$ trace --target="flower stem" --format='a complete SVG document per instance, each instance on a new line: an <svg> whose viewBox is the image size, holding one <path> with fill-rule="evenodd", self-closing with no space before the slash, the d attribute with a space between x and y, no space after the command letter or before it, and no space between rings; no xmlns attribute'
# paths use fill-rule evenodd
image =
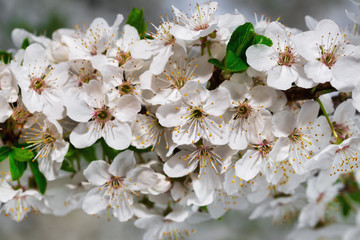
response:
<svg viewBox="0 0 360 240"><path fill-rule="evenodd" d="M332 124L326 111L324 106L319 98L316 98L316 100L319 104L322 111L329 125L336 140L338 139L338 136Z"/></svg>

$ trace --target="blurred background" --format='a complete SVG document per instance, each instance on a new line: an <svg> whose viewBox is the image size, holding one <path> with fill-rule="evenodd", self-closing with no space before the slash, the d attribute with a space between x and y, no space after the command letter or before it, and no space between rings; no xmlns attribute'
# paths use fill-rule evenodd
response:
<svg viewBox="0 0 360 240"><path fill-rule="evenodd" d="M104 17L111 26L117 13L122 13L126 17L133 7L144 8L146 20L156 24L159 20L159 16L167 13L171 18L171 4L188 13L193 11L196 1L182 0L177 1L173 0L64 0L60 1L44 0L0 0L0 48L5 50L13 47L11 40L11 32L15 27L24 28L33 33L51 36L52 31L61 27L71 28L76 24L81 25L85 23L90 24L95 17ZM0 220L0 240L37 239L53 240L62 239L71 240L84 239L91 240L100 239L104 240L111 239L123 240L142 239L142 231L134 227L132 223L119 223L115 218L109 222L105 219L99 219L87 215L81 211L76 211L64 217L57 217L46 215L30 215L28 219L19 224L1 215ZM290 27L295 27L306 30L304 16L309 15L319 20L329 18L335 21L344 28L352 24L345 14L345 9L360 13L359 9L348 0L217 0L221 4L217 14L232 13L236 9L251 21L254 21L254 12L264 14L274 20L281 16L280 21ZM237 212L233 211L226 214L221 221L213 221L199 225L197 233L190 239L253 240L283 240L291 228L291 224L273 225L271 219L265 219L254 221L247 220L250 212ZM153 30L150 26L147 30Z"/></svg>

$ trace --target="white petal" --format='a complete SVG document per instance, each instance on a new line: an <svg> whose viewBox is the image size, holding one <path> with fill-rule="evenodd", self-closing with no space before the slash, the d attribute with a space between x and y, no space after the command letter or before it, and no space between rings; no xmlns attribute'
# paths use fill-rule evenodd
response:
<svg viewBox="0 0 360 240"><path fill-rule="evenodd" d="M314 122L318 115L320 106L319 105L317 102L313 101L309 101L305 102L300 111L298 115L297 122L297 127L302 127L311 125Z"/></svg>
<svg viewBox="0 0 360 240"><path fill-rule="evenodd" d="M273 116L272 120L273 128L273 132L275 136L280 137L287 137L294 131L295 127L296 120L294 115L291 112L287 111L283 111L278 113L277 113Z"/></svg>
<svg viewBox="0 0 360 240"><path fill-rule="evenodd" d="M337 107L332 119L334 121L337 123L343 123L350 120L354 119L356 110L355 109L352 104L352 100L350 99L344 102L343 102Z"/></svg>
<svg viewBox="0 0 360 240"><path fill-rule="evenodd" d="M247 61L250 66L255 69L259 71L267 71L271 69L277 65L277 61L276 54L272 47L269 47L263 44L258 44L249 47L246 52Z"/></svg>
<svg viewBox="0 0 360 240"><path fill-rule="evenodd" d="M97 139L101 138L101 134L100 130L96 128L96 124L92 122L88 122L84 123L79 123L73 130L70 135L70 142L77 148L83 148L88 147L95 143Z"/></svg>
<svg viewBox="0 0 360 240"><path fill-rule="evenodd" d="M13 198L20 190L15 191L6 181L1 181L0 184L0 201L2 202L6 202Z"/></svg>
<svg viewBox="0 0 360 240"><path fill-rule="evenodd" d="M179 101L161 106L157 109L156 115L159 120L159 122L162 126L167 127L173 127L184 124L186 120L185 118L187 114L187 110L186 109L187 107L181 100Z"/></svg>
<svg viewBox="0 0 360 240"><path fill-rule="evenodd" d="M67 110L67 115L72 119L78 122L87 122L93 117L94 113L94 109L89 106L84 100L76 99L69 97L65 98L65 102Z"/></svg>
<svg viewBox="0 0 360 240"><path fill-rule="evenodd" d="M121 150L125 149L130 146L131 140L131 129L128 123L123 123L116 120L115 120L110 123L106 124L104 128L102 130L102 135L106 143L111 147L117 150Z"/></svg>
<svg viewBox="0 0 360 240"><path fill-rule="evenodd" d="M248 150L243 156L243 157L236 162L235 167L236 174L238 177L247 181L254 178L259 172L263 166L263 161L261 155L259 151L253 150Z"/></svg>
<svg viewBox="0 0 360 240"><path fill-rule="evenodd" d="M93 188L87 193L84 199L82 206L83 210L88 214L96 214L104 210L108 207L108 203L106 202L102 196L104 193L105 189L100 190L97 188Z"/></svg>
<svg viewBox="0 0 360 240"><path fill-rule="evenodd" d="M273 162L277 162L285 160L289 155L290 143L290 141L288 137L287 136L285 137L278 138L272 150L269 155L269 159Z"/></svg>
<svg viewBox="0 0 360 240"><path fill-rule="evenodd" d="M323 63L319 61L309 61L305 66L305 72L307 76L317 83L322 83L329 82L331 81L333 77L332 75L332 71Z"/></svg>
<svg viewBox="0 0 360 240"><path fill-rule="evenodd" d="M168 61L170 56L174 54L172 45L168 45L170 46L164 46L153 59L151 64L150 67L150 71L154 74L159 74L164 70L165 66Z"/></svg>
<svg viewBox="0 0 360 240"><path fill-rule="evenodd" d="M306 16L305 17L305 21L306 25L308 28L308 29L312 31L313 30L314 30L318 23L318 21L312 17L308 15Z"/></svg>
<svg viewBox="0 0 360 240"><path fill-rule="evenodd" d="M102 160L95 160L97 161L92 161L89 165L83 172L84 175L90 183L96 186L101 186L111 179L111 175L108 170L109 168L109 164Z"/></svg>
<svg viewBox="0 0 360 240"><path fill-rule="evenodd" d="M180 90L180 92L183 98L184 102L188 104L189 105L198 106L203 105L207 98L209 98L210 93L201 83L192 81L188 81Z"/></svg>
<svg viewBox="0 0 360 240"><path fill-rule="evenodd" d="M119 153L114 159L110 166L108 171L114 176L121 177L125 177L129 171L135 167L136 162L134 156L134 152L127 150L126 151Z"/></svg>
<svg viewBox="0 0 360 240"><path fill-rule="evenodd" d="M295 70L288 66L276 66L268 72L268 75L267 82L270 87L281 90L286 90L290 88L292 84L292 83L296 81L298 77L298 75Z"/></svg>
<svg viewBox="0 0 360 240"><path fill-rule="evenodd" d="M11 115L13 112L13 111L7 101L1 96L0 97L0 123L2 123L6 121Z"/></svg>
<svg viewBox="0 0 360 240"><path fill-rule="evenodd" d="M264 109L273 105L277 99L277 94L275 90L266 86L262 86L258 85L260 86L255 86L255 87L251 89L250 93L252 96L251 103L258 106L262 106Z"/></svg>
<svg viewBox="0 0 360 240"><path fill-rule="evenodd" d="M177 153L164 164L164 172L170 177L175 177L173 178L181 177L187 175L195 170L195 169L198 165L198 159L196 158L190 159L189 156L190 152L184 150Z"/></svg>
<svg viewBox="0 0 360 240"><path fill-rule="evenodd" d="M117 107L115 112L114 115L118 119L123 122L127 122L133 120L136 116L136 114L140 111L141 107L141 104L137 97L136 97L132 95L125 95L120 97L116 104Z"/></svg>
<svg viewBox="0 0 360 240"><path fill-rule="evenodd" d="M210 93L204 105L203 110L207 113L214 116L218 116L224 114L225 111L229 108L231 103L230 94L226 88L220 87L210 92Z"/></svg>

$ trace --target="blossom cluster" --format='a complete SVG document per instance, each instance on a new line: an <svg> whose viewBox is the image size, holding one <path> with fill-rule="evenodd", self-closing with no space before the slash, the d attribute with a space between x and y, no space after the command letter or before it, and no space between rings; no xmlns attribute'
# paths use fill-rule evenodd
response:
<svg viewBox="0 0 360 240"><path fill-rule="evenodd" d="M342 29L330 19L318 21L308 16L305 19L308 27L306 31L287 27L263 16L251 24L239 11L222 15L216 14L219 4L215 1L196 5L193 13L185 13L173 6L173 18L162 19L152 32L147 32L142 10L133 9L125 23L123 15L119 14L111 26L103 18L97 18L88 26L56 30L51 39L33 34L21 29L13 29L12 36L15 48L0 52L0 115L1 129L0 166L1 170L0 193L0 211L16 221L21 221L31 212L62 216L76 209L81 209L91 215L113 217L121 222L134 221L135 226L145 230L144 239L185 239L195 231L194 224L214 219L219 219L229 210L253 209L250 218L271 217L277 222L295 221L296 225L289 238L298 240L310 235L315 239L329 236L347 240L358 239L360 219L360 173L358 157L360 150L360 135L356 112L360 110L360 39L355 30ZM354 13L346 12L352 21L360 22L359 17Z"/></svg>

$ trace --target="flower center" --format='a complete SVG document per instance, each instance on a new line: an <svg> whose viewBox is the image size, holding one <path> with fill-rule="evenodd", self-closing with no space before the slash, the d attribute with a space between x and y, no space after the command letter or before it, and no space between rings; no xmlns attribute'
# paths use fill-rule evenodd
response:
<svg viewBox="0 0 360 240"><path fill-rule="evenodd" d="M310 145L310 146L312 145L311 138L297 129L295 129L291 135L289 135L290 142L291 140L293 143L297 143L301 142L301 145L303 145L303 143L306 143Z"/></svg>
<svg viewBox="0 0 360 240"><path fill-rule="evenodd" d="M100 125L103 128L106 123L115 119L111 114L110 109L106 106L103 107L95 110L97 111L94 112L93 121L94 121Z"/></svg>
<svg viewBox="0 0 360 240"><path fill-rule="evenodd" d="M95 45L93 45L91 51L90 52L91 56L93 56L97 55L97 46Z"/></svg>
<svg viewBox="0 0 360 240"><path fill-rule="evenodd" d="M41 94L46 87L46 84L43 78L40 78L39 77L31 79L30 88L32 89L39 94Z"/></svg>
<svg viewBox="0 0 360 240"><path fill-rule="evenodd" d="M337 45L336 45L331 49L324 49L324 46L320 46L320 49L321 57L316 60L318 60L325 64L329 69L336 63L337 59L336 50L337 52Z"/></svg>
<svg viewBox="0 0 360 240"><path fill-rule="evenodd" d="M189 116L190 117L193 119L197 120L201 120L199 119L203 118L203 110L199 108L195 108L195 110L194 108Z"/></svg>
<svg viewBox="0 0 360 240"><path fill-rule="evenodd" d="M122 52L122 51L116 56L117 62L118 60L118 65L119 67L126 63L131 57L131 56L130 52Z"/></svg>
<svg viewBox="0 0 360 240"><path fill-rule="evenodd" d="M33 115L22 106L18 106L16 107L15 107L11 116L11 117L16 123L21 125L25 123L26 122L28 118L32 116Z"/></svg>
<svg viewBox="0 0 360 240"><path fill-rule="evenodd" d="M279 54L278 64L281 65L286 66L290 66L295 63L295 57L290 48L288 47L286 47L284 51L280 53Z"/></svg>
<svg viewBox="0 0 360 240"><path fill-rule="evenodd" d="M266 157L268 153L269 154L272 149L272 147L271 142L270 142L267 140L263 140L263 142L256 146L255 149L259 151L263 157Z"/></svg>
<svg viewBox="0 0 360 240"><path fill-rule="evenodd" d="M197 31L204 30L208 28L209 26L210 25L206 23L202 23L204 24L201 24L195 27L194 30Z"/></svg>
<svg viewBox="0 0 360 240"><path fill-rule="evenodd" d="M235 108L236 112L235 117L234 115L234 120L241 118L243 118L247 119L252 114L252 110L251 106L247 103L247 100L245 100L245 101Z"/></svg>
<svg viewBox="0 0 360 240"><path fill-rule="evenodd" d="M345 139L346 135L349 135L350 129L348 126L341 123L339 123L333 122L333 125L334 129L338 136L339 136Z"/></svg>
<svg viewBox="0 0 360 240"><path fill-rule="evenodd" d="M110 189L111 188L117 189L122 187L122 184L124 179L119 177L113 177L106 183Z"/></svg>
<svg viewBox="0 0 360 240"><path fill-rule="evenodd" d="M120 95L133 94L134 90L134 86L129 82L127 81L123 83L117 87Z"/></svg>
<svg viewBox="0 0 360 240"><path fill-rule="evenodd" d="M78 79L78 86L83 86L81 85L85 83L86 84L87 84L92 80L96 78L96 76L94 75L89 74L87 75L80 75Z"/></svg>

